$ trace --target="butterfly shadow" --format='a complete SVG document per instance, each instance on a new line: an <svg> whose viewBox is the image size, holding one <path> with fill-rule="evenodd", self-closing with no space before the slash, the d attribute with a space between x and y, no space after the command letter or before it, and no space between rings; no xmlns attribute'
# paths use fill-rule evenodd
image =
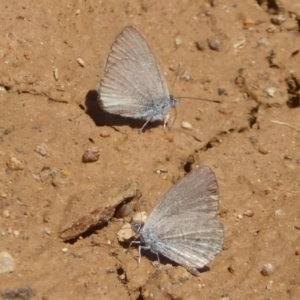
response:
<svg viewBox="0 0 300 300"><path fill-rule="evenodd" d="M111 114L105 111L101 107L101 99L99 106L98 97L98 90L91 90L86 94L85 101L85 105L86 107L85 112L94 122L96 126L108 126L112 127L117 126L129 126L132 128L136 128L141 129L145 122L144 120L139 120L131 118L128 118L117 115ZM146 128L151 128L156 127L162 123L161 121L152 122L147 124ZM80 108L84 109L83 107Z"/></svg>

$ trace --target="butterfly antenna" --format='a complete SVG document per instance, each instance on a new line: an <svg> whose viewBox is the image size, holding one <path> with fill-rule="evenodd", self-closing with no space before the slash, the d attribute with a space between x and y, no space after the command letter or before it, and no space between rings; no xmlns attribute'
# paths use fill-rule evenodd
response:
<svg viewBox="0 0 300 300"><path fill-rule="evenodd" d="M176 77L175 75L174 81L172 85L172 91L174 89L175 83L176 83L179 76L179 71L181 68L181 63L179 63L176 72L175 70Z"/></svg>
<svg viewBox="0 0 300 300"><path fill-rule="evenodd" d="M194 97L187 97L183 96L185 97L177 97L180 99L184 99L182 98L187 99L200 100L209 102L218 103L224 103L220 100L210 99L202 98L198 97L200 98Z"/></svg>

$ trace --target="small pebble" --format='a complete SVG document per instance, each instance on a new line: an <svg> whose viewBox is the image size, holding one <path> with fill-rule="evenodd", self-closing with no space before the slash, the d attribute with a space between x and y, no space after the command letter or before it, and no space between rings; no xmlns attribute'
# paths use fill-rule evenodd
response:
<svg viewBox="0 0 300 300"><path fill-rule="evenodd" d="M182 43L181 39L179 38L175 38L174 45L175 43L175 48L177 49Z"/></svg>
<svg viewBox="0 0 300 300"><path fill-rule="evenodd" d="M297 30L298 26L297 22L295 21L297 20L288 19L284 24L284 28L289 31Z"/></svg>
<svg viewBox="0 0 300 300"><path fill-rule="evenodd" d="M118 241L121 243L128 241L135 236L135 234L132 229L130 223L125 223L119 231L118 230L117 237Z"/></svg>
<svg viewBox="0 0 300 300"><path fill-rule="evenodd" d="M0 274L9 273L14 271L15 269L15 262L11 255L6 251L4 251L0 253Z"/></svg>
<svg viewBox="0 0 300 300"><path fill-rule="evenodd" d="M192 130L193 126L189 123L185 121L184 120L181 124L181 127L185 129Z"/></svg>
<svg viewBox="0 0 300 300"><path fill-rule="evenodd" d="M244 37L242 40L240 40L233 45L233 48L236 49L240 49L244 47L246 40Z"/></svg>
<svg viewBox="0 0 300 300"><path fill-rule="evenodd" d="M75 13L77 14L75 15L79 15L81 11L79 10L81 9L77 9Z"/></svg>
<svg viewBox="0 0 300 300"><path fill-rule="evenodd" d="M224 115L229 115L233 113L232 108L226 106L222 106L221 108L220 106L219 112L223 114Z"/></svg>
<svg viewBox="0 0 300 300"><path fill-rule="evenodd" d="M277 30L276 26L275 26L271 24L267 29L268 34L269 33L273 33L277 31Z"/></svg>
<svg viewBox="0 0 300 300"><path fill-rule="evenodd" d="M125 280L126 278L125 273L123 273L118 276L120 280Z"/></svg>
<svg viewBox="0 0 300 300"><path fill-rule="evenodd" d="M295 252L296 257L297 256L300 256L300 249L297 249Z"/></svg>
<svg viewBox="0 0 300 300"><path fill-rule="evenodd" d="M5 127L3 132L6 136L7 135L11 133L15 130L15 128L13 124L12 124L10 126L9 124L6 128ZM2 129L1 127L0 129Z"/></svg>
<svg viewBox="0 0 300 300"><path fill-rule="evenodd" d="M1 191L0 194L0 198L6 198L8 195L5 191Z"/></svg>
<svg viewBox="0 0 300 300"><path fill-rule="evenodd" d="M67 253L68 252L68 248L63 248L61 249L63 253Z"/></svg>
<svg viewBox="0 0 300 300"><path fill-rule="evenodd" d="M0 86L0 93L7 93L7 90L4 88L6 87Z"/></svg>
<svg viewBox="0 0 300 300"><path fill-rule="evenodd" d="M3 212L3 216L7 218L10 217L10 214L8 210L4 210Z"/></svg>
<svg viewBox="0 0 300 300"><path fill-rule="evenodd" d="M188 71L185 71L183 75L181 76L181 80L182 79L188 82L189 81L191 80L191 76Z"/></svg>
<svg viewBox="0 0 300 300"><path fill-rule="evenodd" d="M227 269L231 274L235 274L235 269L231 266L230 265Z"/></svg>
<svg viewBox="0 0 300 300"><path fill-rule="evenodd" d="M277 88L273 86L271 86L265 89L266 94L270 97L274 97L275 94L277 90Z"/></svg>
<svg viewBox="0 0 300 300"><path fill-rule="evenodd" d="M273 283L273 281L269 281L266 287L267 290L271 290Z"/></svg>
<svg viewBox="0 0 300 300"><path fill-rule="evenodd" d="M168 170L163 168L158 168L160 169L157 169L156 168L155 173L159 174L164 173L168 173Z"/></svg>
<svg viewBox="0 0 300 300"><path fill-rule="evenodd" d="M248 28L255 25L256 23L256 21L249 17L246 17L243 22L244 26L247 28Z"/></svg>
<svg viewBox="0 0 300 300"><path fill-rule="evenodd" d="M126 203L117 208L115 213L114 216L114 217L119 218L123 218L131 214L132 212L133 214L133 204L131 203Z"/></svg>
<svg viewBox="0 0 300 300"><path fill-rule="evenodd" d="M269 276L273 274L275 270L275 269L273 265L268 263L269 264L264 264L260 273L264 276Z"/></svg>
<svg viewBox="0 0 300 300"><path fill-rule="evenodd" d="M259 45L267 47L271 44L270 43L266 38L263 37L258 40L258 45Z"/></svg>
<svg viewBox="0 0 300 300"><path fill-rule="evenodd" d="M269 152L269 151L264 145L260 145L258 149L258 151L262 154L268 154Z"/></svg>
<svg viewBox="0 0 300 300"><path fill-rule="evenodd" d="M104 130L100 133L101 138L102 137L105 138L110 136L110 133L108 131Z"/></svg>
<svg viewBox="0 0 300 300"><path fill-rule="evenodd" d="M85 63L83 59L79 58L77 58L77 60L78 64L82 67L85 67Z"/></svg>
<svg viewBox="0 0 300 300"><path fill-rule="evenodd" d="M53 72L54 77L57 82L59 79L59 75L58 70L56 67Z"/></svg>
<svg viewBox="0 0 300 300"><path fill-rule="evenodd" d="M271 18L272 23L276 25L281 25L284 21L285 23L286 19L284 15L280 14Z"/></svg>
<svg viewBox="0 0 300 300"><path fill-rule="evenodd" d="M222 49L222 43L217 39L213 37L212 37L208 39L208 44L211 50L218 51L219 53Z"/></svg>
<svg viewBox="0 0 300 300"><path fill-rule="evenodd" d="M44 230L47 235L51 235L51 230L47 227L45 228L44 229Z"/></svg>
<svg viewBox="0 0 300 300"><path fill-rule="evenodd" d="M228 95L227 90L224 88L218 88L218 95L221 95L219 96L224 95Z"/></svg>
<svg viewBox="0 0 300 300"><path fill-rule="evenodd" d="M23 170L24 168L24 166L22 162L16 158L12 156L10 157L9 157L6 163L8 168L12 171L16 171Z"/></svg>
<svg viewBox="0 0 300 300"><path fill-rule="evenodd" d="M85 163L89 163L96 162L99 158L101 150L99 147L92 147L88 149L87 149L83 155L82 158L82 162Z"/></svg>
<svg viewBox="0 0 300 300"><path fill-rule="evenodd" d="M255 213L254 212L253 210L249 209L247 210L242 214L245 216L249 217L253 217Z"/></svg>
<svg viewBox="0 0 300 300"><path fill-rule="evenodd" d="M33 128L32 129L36 130L40 130L41 129L41 125L35 125L31 127Z"/></svg>
<svg viewBox="0 0 300 300"><path fill-rule="evenodd" d="M206 47L205 44L205 43L198 41L196 42L195 43L195 44L198 50L203 51L204 51Z"/></svg>
<svg viewBox="0 0 300 300"><path fill-rule="evenodd" d="M19 237L20 235L19 231L18 230L14 230L13 233L13 234L15 237Z"/></svg>
<svg viewBox="0 0 300 300"><path fill-rule="evenodd" d="M282 210L281 209L277 209L277 211L276 209L274 215L278 217L282 216L284 214Z"/></svg>
<svg viewBox="0 0 300 300"><path fill-rule="evenodd" d="M147 219L147 215L145 211L140 211L142 212L138 212L132 217L132 221L135 222L140 222L145 223Z"/></svg>
<svg viewBox="0 0 300 300"><path fill-rule="evenodd" d="M45 157L49 157L49 153L47 149L47 146L43 144L37 146L35 146L37 147L33 150L42 156Z"/></svg>

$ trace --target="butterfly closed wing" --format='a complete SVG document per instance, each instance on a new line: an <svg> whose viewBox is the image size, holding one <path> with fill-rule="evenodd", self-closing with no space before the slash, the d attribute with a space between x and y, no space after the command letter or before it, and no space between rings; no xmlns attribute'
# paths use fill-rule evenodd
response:
<svg viewBox="0 0 300 300"><path fill-rule="evenodd" d="M170 109L178 104L178 99L169 94L167 86L163 75L160 70L159 66L147 42L137 30L130 26L124 29L118 36L113 44L105 66L105 73L99 89L99 94L100 104L104 110L110 113L127 117L146 120L142 130L148 122L162 119L164 117L168 118L167 114Z"/></svg>
<svg viewBox="0 0 300 300"><path fill-rule="evenodd" d="M220 200L218 184L215 176L209 167L205 166L190 173L184 177L171 188L162 198L151 213L143 227L136 224L131 225L134 229L139 228L141 242L145 245L139 249L149 249L153 252L164 256L182 265L194 273L205 266L221 251L224 239L224 234L223 225L216 215Z"/></svg>

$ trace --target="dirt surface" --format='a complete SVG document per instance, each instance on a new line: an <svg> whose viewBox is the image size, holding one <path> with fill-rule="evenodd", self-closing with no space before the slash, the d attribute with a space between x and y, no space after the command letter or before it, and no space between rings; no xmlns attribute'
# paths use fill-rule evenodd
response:
<svg viewBox="0 0 300 300"><path fill-rule="evenodd" d="M3 299L281 299L300 299L300 120L299 116L300 64L300 4L295 0L277 1L159 1L155 0L129 1L41 1L0 1L1 36L0 45L1 66L0 75L0 252L7 251L15 262L14 272L0 274L0 292ZM181 177L197 165L208 165L216 172L221 192L220 216L225 228L225 244L223 250L199 277L193 276L182 267L163 262L160 266L153 265L155 258L143 252L141 264L136 263L137 249L116 242L116 234L123 224L122 220L110 219L107 223L66 243L58 236L66 221L66 210L83 217L118 194L118 188L137 183L141 195L135 200L139 209L149 213L163 194ZM177 108L177 117L171 131L164 132L161 123L150 125L142 135L137 132L143 123L111 116L101 111L97 103L97 92L110 46L117 35L127 24L136 27L147 40L161 66L173 95L222 100L221 104L182 98ZM92 147L97 148L99 159L92 163L82 163L83 152ZM271 264L275 269L273 274L263 277L261 270L265 264ZM194 126L191 130L180 128L183 120ZM176 75L173 71L181 63L178 81L173 85ZM208 38L215 47L214 51L208 46ZM78 203L70 208L70 199ZM181 77L186 71L190 76ZM110 217L111 209L104 217Z"/></svg>

